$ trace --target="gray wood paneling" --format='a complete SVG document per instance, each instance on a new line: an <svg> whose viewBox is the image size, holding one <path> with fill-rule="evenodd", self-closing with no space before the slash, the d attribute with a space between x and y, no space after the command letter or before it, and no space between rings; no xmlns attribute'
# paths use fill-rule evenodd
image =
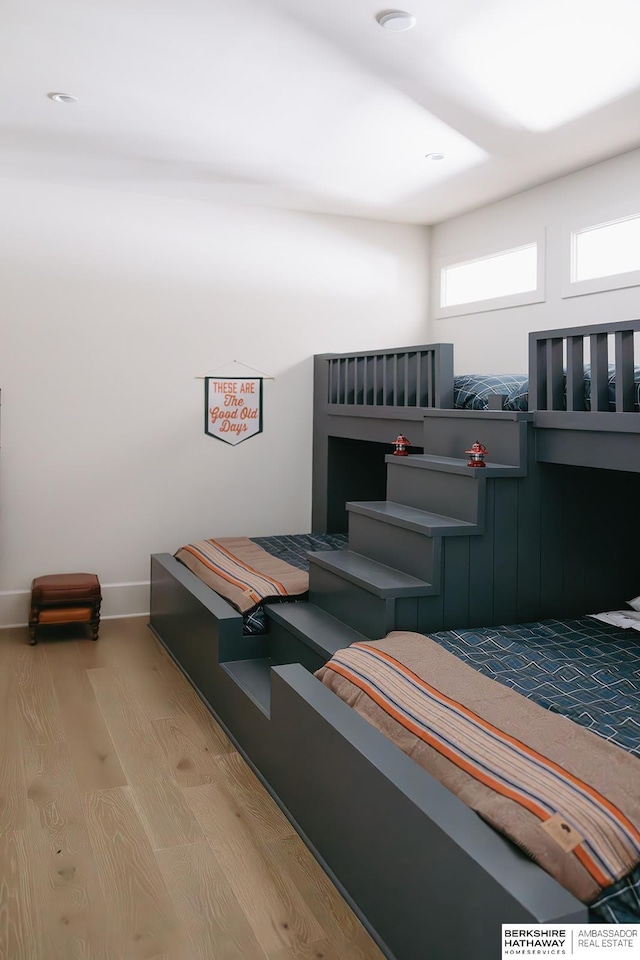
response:
<svg viewBox="0 0 640 960"><path fill-rule="evenodd" d="M469 625L478 625L495 623L494 614L494 538L493 534L494 520L495 481L487 480L485 484L484 511L485 534L481 537L473 538L470 544L469 558L470 568L469 574L470 586L469 609ZM510 480L505 482L514 483L518 481Z"/></svg>
<svg viewBox="0 0 640 960"><path fill-rule="evenodd" d="M444 582L446 589L443 593L443 628L455 627L468 621L470 598L470 544L482 538L455 537L444 540Z"/></svg>
<svg viewBox="0 0 640 960"><path fill-rule="evenodd" d="M519 537L518 522L518 492L520 480L494 482L493 546L494 606L494 616L506 623L516 622L518 618L518 541Z"/></svg>
<svg viewBox="0 0 640 960"><path fill-rule="evenodd" d="M541 542L541 482L540 471L535 462L534 442L530 442L528 454L528 475L517 482L518 498L517 527L517 612L516 621L527 622L536 619L540 612L541 570L540 558Z"/></svg>

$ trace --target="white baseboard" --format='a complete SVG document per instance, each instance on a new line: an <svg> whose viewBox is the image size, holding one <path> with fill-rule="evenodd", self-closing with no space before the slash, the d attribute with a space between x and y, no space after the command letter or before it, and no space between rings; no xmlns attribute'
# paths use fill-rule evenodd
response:
<svg viewBox="0 0 640 960"><path fill-rule="evenodd" d="M149 615L149 596L150 584L148 580L138 582L101 584L102 597L101 618L106 619ZM30 596L30 590L19 590L17 591L0 591L0 628L24 626L28 623Z"/></svg>

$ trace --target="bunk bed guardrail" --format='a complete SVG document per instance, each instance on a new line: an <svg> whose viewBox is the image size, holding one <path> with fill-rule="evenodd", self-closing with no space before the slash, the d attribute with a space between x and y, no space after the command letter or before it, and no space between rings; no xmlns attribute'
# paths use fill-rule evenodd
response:
<svg viewBox="0 0 640 960"><path fill-rule="evenodd" d="M318 399L324 395L326 405L336 414L338 407L437 408L453 408L453 345L444 343L338 355L334 354L319 355L316 359L324 372L322 392Z"/></svg>
<svg viewBox="0 0 640 960"><path fill-rule="evenodd" d="M640 427L638 412L640 345L640 319L529 333L529 410L535 412L535 426L569 427L573 429L639 431Z"/></svg>

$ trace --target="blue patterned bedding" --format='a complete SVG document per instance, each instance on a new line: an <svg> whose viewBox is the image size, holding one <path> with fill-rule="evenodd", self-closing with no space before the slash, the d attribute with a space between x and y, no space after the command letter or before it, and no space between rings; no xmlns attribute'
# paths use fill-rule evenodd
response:
<svg viewBox="0 0 640 960"><path fill-rule="evenodd" d="M495 394L501 394L506 397L502 409L514 411L528 411L528 377L524 375L498 375L490 374L484 375L470 374L454 377L454 408L461 409L482 410L487 409L488 397ZM610 411L615 411L615 367L611 365L608 372L608 394ZM585 365L584 386L585 409L590 411L591 387L590 367ZM640 410L640 366L635 366L634 371L634 401L636 411Z"/></svg>
<svg viewBox="0 0 640 960"><path fill-rule="evenodd" d="M309 564L307 552L312 551L344 549L347 545L347 537L342 534L312 534L286 535L258 538L249 538L256 544L271 554L299 569L308 570ZM243 617L243 635L260 635L265 633L267 628L266 619L264 608L260 606Z"/></svg>
<svg viewBox="0 0 640 960"><path fill-rule="evenodd" d="M521 411L526 411L528 407L528 377L524 375L481 375L471 374L463 376L454 376L454 408L461 409L482 410L487 409L488 397L495 394L502 394L507 396L502 409Z"/></svg>
<svg viewBox="0 0 640 960"><path fill-rule="evenodd" d="M549 710L564 715L640 758L640 634L632 630L621 630L586 617L568 621L546 620L539 623L448 631L430 634L433 639L480 672L510 687Z"/></svg>
<svg viewBox="0 0 640 960"><path fill-rule="evenodd" d="M431 638L483 674L511 688L549 710L563 715L640 758L640 634L632 630L624 631L588 618L567 621L550 620L534 623L431 633ZM640 923L640 866L607 890L589 907L590 920L600 923Z"/></svg>

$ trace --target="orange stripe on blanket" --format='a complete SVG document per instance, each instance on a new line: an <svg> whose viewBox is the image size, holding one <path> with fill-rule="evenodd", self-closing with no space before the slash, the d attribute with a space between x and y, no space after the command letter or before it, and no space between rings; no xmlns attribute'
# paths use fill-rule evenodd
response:
<svg viewBox="0 0 640 960"><path fill-rule="evenodd" d="M462 756L453 748L445 744L437 735L433 735L394 706L385 695L378 692L373 685L350 669L330 659L326 667L342 676L361 690L400 725L463 771L495 792L525 808L543 823L554 815L533 799L479 768L475 762ZM627 818L595 790L522 742L484 720L468 708L437 690L394 658L363 643L355 643L351 648L359 648L388 663L394 671L408 679L434 698L435 702L442 702L464 715L471 722L501 740L506 741L544 769L546 767L566 778L578 789L588 793L596 802L604 801L603 805L615 818L628 823ZM585 848L579 845L572 851L600 887L605 888L611 884L612 878L606 875ZM631 824L633 834L638 833Z"/></svg>
<svg viewBox="0 0 640 960"><path fill-rule="evenodd" d="M433 687L403 664L385 652L374 648L365 643L356 643L352 646L368 650L376 657L387 661L396 669L439 700L448 704L466 716L479 726L496 735L501 739L510 743L529 756L560 775L590 796L609 811L613 817L623 824L640 846L640 832L617 807L590 785L576 777L558 764L533 749L526 744L485 720L461 703L449 697Z"/></svg>
<svg viewBox="0 0 640 960"><path fill-rule="evenodd" d="M248 564L240 559L220 544L219 541L209 540L207 542L215 546L216 549L225 555L236 564L242 567L273 587L279 593L283 596L287 596L287 591L283 584L265 574L261 573L253 568Z"/></svg>
<svg viewBox="0 0 640 960"><path fill-rule="evenodd" d="M189 545L185 545L183 549L192 554L197 560L205 565L214 573L226 581L249 595L253 601L257 603L261 601L262 597L247 585L229 575L219 567L210 561L200 552L195 550Z"/></svg>

